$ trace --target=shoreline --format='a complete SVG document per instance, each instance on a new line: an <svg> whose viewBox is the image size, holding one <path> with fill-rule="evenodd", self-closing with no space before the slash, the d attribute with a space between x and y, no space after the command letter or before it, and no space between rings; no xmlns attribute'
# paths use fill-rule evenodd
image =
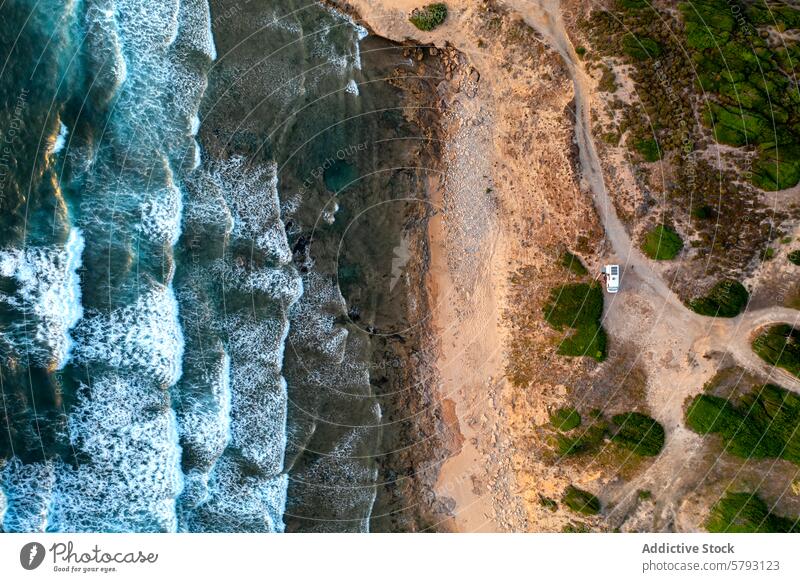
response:
<svg viewBox="0 0 800 582"><path fill-rule="evenodd" d="M507 314L514 308L512 278L522 265L551 275L552 245L563 244L563 233L554 228L541 229L530 210L542 209L565 230L587 233L587 240L597 240L596 217L589 198L579 189L570 154L574 128L566 114L573 94L564 64L554 52L541 46L542 39L517 13L491 3L489 16L464 1L450 3L448 22L430 33L412 29L404 14L417 3L359 0L347 3L347 13L376 34L402 44L434 45L437 56L444 59L445 82L439 85L443 145L441 159L443 179L429 184L430 203L440 210L428 222L427 241L430 258L424 278L431 314L431 358L438 377L429 395L440 408L440 426L453 431L434 483L419 483L428 512L437 518L429 529L461 532L524 531L556 531L561 524L540 513L536 490L552 491L563 485L539 459L530 468L514 446L529 430L519 398L530 398L508 382L508 352L513 347L514 323ZM488 19L493 16L501 22L500 32L512 40L482 45ZM531 394L539 411L553 398L537 398ZM417 463L428 466L439 461L422 455ZM533 477L536 487L521 488L520 476L528 485ZM538 142L526 135L532 128L539 136ZM544 332L536 340L544 344L550 341Z"/></svg>

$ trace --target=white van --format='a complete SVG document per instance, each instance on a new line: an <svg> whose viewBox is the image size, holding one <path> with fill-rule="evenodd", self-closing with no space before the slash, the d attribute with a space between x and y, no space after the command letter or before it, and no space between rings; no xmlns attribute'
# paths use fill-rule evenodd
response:
<svg viewBox="0 0 800 582"><path fill-rule="evenodd" d="M619 265L605 265L603 273L605 276L607 292L611 293L617 293L619 289L619 279L620 275L619 270Z"/></svg>

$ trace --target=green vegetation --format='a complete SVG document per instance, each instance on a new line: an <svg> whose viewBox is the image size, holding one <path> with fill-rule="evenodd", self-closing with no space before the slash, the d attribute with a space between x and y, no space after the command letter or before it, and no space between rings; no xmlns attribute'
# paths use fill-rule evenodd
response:
<svg viewBox="0 0 800 582"><path fill-rule="evenodd" d="M619 427L610 439L642 456L657 456L663 448L665 437L664 429L658 422L646 415L636 412L631 412L613 416L612 421Z"/></svg>
<svg viewBox="0 0 800 582"><path fill-rule="evenodd" d="M544 319L555 329L561 331L568 329L572 331L563 338L558 349L558 354L570 356L588 356L602 362L606 356L606 335L600 323L603 309L603 295L600 286L596 284L577 283L560 286L552 290L549 302L544 308Z"/></svg>
<svg viewBox="0 0 800 582"><path fill-rule="evenodd" d="M430 31L440 25L446 20L447 14L447 6L443 3L433 3L414 10L409 17L409 21L422 31Z"/></svg>
<svg viewBox="0 0 800 582"><path fill-rule="evenodd" d="M767 248L764 253L763 257L765 261L770 260L774 258L776 252L774 248L772 247L767 247Z"/></svg>
<svg viewBox="0 0 800 582"><path fill-rule="evenodd" d="M568 251L564 251L561 257L561 264L570 271L579 276L584 276L588 274L588 271L581 261L579 257Z"/></svg>
<svg viewBox="0 0 800 582"><path fill-rule="evenodd" d="M582 522L569 522L567 525L563 526L562 531L564 533L590 533L591 529L586 523Z"/></svg>
<svg viewBox="0 0 800 582"><path fill-rule="evenodd" d="M800 181L800 103L793 72L800 61L800 11L796 3L732 0L695 0L672 3L629 0L616 0L603 3L577 23L592 45L586 60L603 71L611 60L622 58L636 91L636 103L626 104L612 97L606 100L615 117L599 124L598 133L604 140L619 134L639 166L636 170L649 177L655 191L672 211L692 211L694 231L692 245L703 254L715 256L710 272L720 277L745 267L762 252L774 234L767 226L772 212L759 198L754 186L772 189L789 187ZM729 167L719 170L697 155L696 149L706 147L706 136L711 132L722 143L739 144L750 154L722 152ZM654 162L660 158L669 160L670 184L655 185L657 170L642 162ZM789 31L783 43L775 43L776 31ZM700 111L703 122L697 124L695 111Z"/></svg>
<svg viewBox="0 0 800 582"><path fill-rule="evenodd" d="M649 490L638 490L637 495L639 500L649 500L653 498L653 493Z"/></svg>
<svg viewBox="0 0 800 582"><path fill-rule="evenodd" d="M773 17L788 27L798 26L800 13L789 7L782 7L781 17L771 14L762 3L745 4L735 3L740 12L735 15L728 0L694 0L678 4L685 24L686 42L697 72L698 89L714 96L714 100L709 102L703 120L712 128L716 141L733 146L755 146L759 155L753 167L752 182L764 190L777 190L793 186L800 181L800 148L796 145L800 137L800 101L792 87L791 64L798 56L797 43L790 43L773 48L758 34L757 26L773 23Z"/></svg>
<svg viewBox="0 0 800 582"><path fill-rule="evenodd" d="M539 499L540 505L549 510L553 512L557 511L558 505L556 501L551 498L545 496L541 494L538 495Z"/></svg>
<svg viewBox="0 0 800 582"><path fill-rule="evenodd" d="M735 280L727 279L719 282L704 296L691 300L688 305L690 309L701 315L716 317L734 317L740 314L747 304L750 295L742 284Z"/></svg>
<svg viewBox="0 0 800 582"><path fill-rule="evenodd" d="M748 393L736 402L708 394L699 395L689 405L686 412L686 426L700 434L719 434L722 438L726 452L744 458L780 458L800 464L800 396L769 383L759 390Z"/></svg>
<svg viewBox="0 0 800 582"><path fill-rule="evenodd" d="M800 532L797 519L792 520L772 513L766 503L755 494L747 493L734 493L728 492L718 500L712 508L708 519L705 525L708 531L714 533L795 533Z"/></svg>
<svg viewBox="0 0 800 582"><path fill-rule="evenodd" d="M698 205L692 209L691 216L699 220L706 220L710 219L714 217L714 210L711 206L707 205Z"/></svg>
<svg viewBox="0 0 800 582"><path fill-rule="evenodd" d="M635 141L634 140L633 147L647 162L655 162L661 159L662 155L658 143L655 139L644 139Z"/></svg>
<svg viewBox="0 0 800 582"><path fill-rule="evenodd" d="M575 50L576 54L581 58L585 56L586 52L586 48L582 46L579 46L575 48Z"/></svg>
<svg viewBox="0 0 800 582"><path fill-rule="evenodd" d="M614 93L618 89L618 85L616 81L616 76L611 68L605 65L602 65L602 75L598 85L598 89L603 92Z"/></svg>
<svg viewBox="0 0 800 582"><path fill-rule="evenodd" d="M557 433L554 437L554 446L559 457L571 456L590 452L595 450L603 443L607 430L606 424L602 422L597 422L579 430L576 430L570 434Z"/></svg>
<svg viewBox="0 0 800 582"><path fill-rule="evenodd" d="M790 262L796 265L800 265L800 250L796 250L791 252L790 252L787 257Z"/></svg>
<svg viewBox="0 0 800 582"><path fill-rule="evenodd" d="M573 511L585 515L595 515L599 513L601 509L601 505L599 499L590 493L571 485L567 487L562 499L562 502Z"/></svg>
<svg viewBox="0 0 800 582"><path fill-rule="evenodd" d="M683 247L683 243L679 235L671 228L665 225L661 224L652 229L646 233L641 246L642 251L650 258L656 260L670 260L679 254Z"/></svg>
<svg viewBox="0 0 800 582"><path fill-rule="evenodd" d="M561 431L569 431L581 425L581 416L575 408L571 407L561 407L550 413L550 422L555 428Z"/></svg>
<svg viewBox="0 0 800 582"><path fill-rule="evenodd" d="M778 324L769 327L754 340L752 347L757 354L768 363L782 368L794 375L800 377L800 331L787 324Z"/></svg>
<svg viewBox="0 0 800 582"><path fill-rule="evenodd" d="M623 37L622 44L623 52L637 61L644 61L649 59L658 57L662 53L662 49L659 43L651 38L628 34Z"/></svg>
<svg viewBox="0 0 800 582"><path fill-rule="evenodd" d="M649 6L648 0L619 0L618 2L620 6L624 9L633 9L631 10L641 9Z"/></svg>

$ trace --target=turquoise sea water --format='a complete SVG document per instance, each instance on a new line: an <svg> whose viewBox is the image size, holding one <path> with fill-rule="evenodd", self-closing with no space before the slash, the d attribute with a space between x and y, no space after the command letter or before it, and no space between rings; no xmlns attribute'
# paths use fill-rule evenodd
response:
<svg viewBox="0 0 800 582"><path fill-rule="evenodd" d="M243 11L200 0L13 0L0 5L0 386L0 530L8 531L282 531L289 520L295 529L366 530L377 476L372 456L377 442L380 410L370 393L367 337L340 325L347 308L338 287L335 257L309 251L310 232L334 223L337 206L324 186L343 192L359 175L353 161L319 173L328 156L353 142L353 128L334 128L325 139L309 140L359 104L360 43L366 32L319 5L254 2L264 22L248 21ZM235 95L248 54L219 58L217 44L225 44L226 57L245 22L268 40L252 54L272 54L244 97ZM225 100L240 104L258 93L264 97L251 128L244 119L226 142L219 134L232 113ZM249 142L254 129L264 130L257 153ZM336 87L336 97L319 104L329 87Z"/></svg>

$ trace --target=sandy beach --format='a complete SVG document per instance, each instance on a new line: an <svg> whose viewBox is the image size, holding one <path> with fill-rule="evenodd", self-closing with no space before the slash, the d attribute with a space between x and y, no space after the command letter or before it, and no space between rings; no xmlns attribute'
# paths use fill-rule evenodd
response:
<svg viewBox="0 0 800 582"><path fill-rule="evenodd" d="M509 356L520 334L514 334L521 290L511 281L520 269L538 273L534 282L523 285L532 296L560 276L552 265L560 247L576 245L573 235L578 232L587 251L599 238L598 221L590 200L575 178L572 141L574 128L569 115L573 90L561 57L547 48L542 38L520 15L492 3L450 2L447 23L429 34L418 31L406 19L416 2L361 0L348 5L376 34L401 42L416 39L422 45L435 45L445 62L446 80L441 88L444 178L430 189L432 207L440 209L428 225L430 261L426 278L434 339L437 377L433 396L441 406L445 423L461 435L432 485L447 512L439 514L435 528L453 531L529 531L534 519L538 530L561 527L539 512L535 491L559 490L563 482L551 470L526 455L519 442L533 422L546 422L546 405L563 394L564 386L543 384L527 394L508 382ZM546 332L537 335L534 349L544 350L551 339ZM537 409L539 418L530 418L530 407L519 402L524 400ZM535 479L536 489L520 481Z"/></svg>

